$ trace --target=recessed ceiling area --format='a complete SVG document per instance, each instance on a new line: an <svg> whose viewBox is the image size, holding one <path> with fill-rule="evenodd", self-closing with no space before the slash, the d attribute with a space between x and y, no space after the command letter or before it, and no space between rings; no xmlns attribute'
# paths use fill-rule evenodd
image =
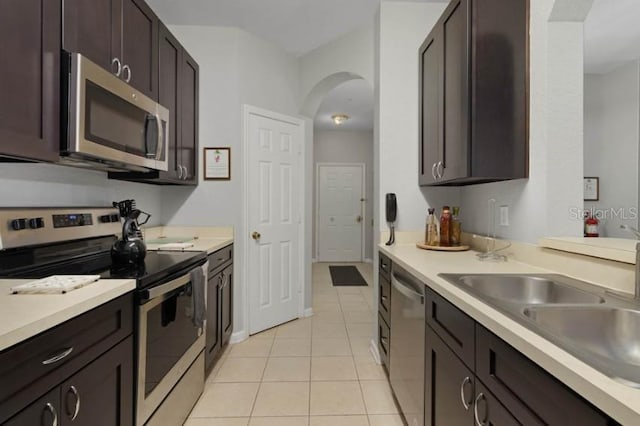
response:
<svg viewBox="0 0 640 426"><path fill-rule="evenodd" d="M300 56L345 34L368 23L372 24L380 0L148 0L154 10L164 22L170 25L198 25L239 27L277 45L289 53ZM447 0L420 0L442 2Z"/></svg>
<svg viewBox="0 0 640 426"><path fill-rule="evenodd" d="M328 93L322 103L314 120L314 129L319 130L373 130L374 122L374 98L373 89L369 83L362 79L357 79L348 81L338 86ZM336 114L345 114L349 116L349 119L340 125L336 125L331 117Z"/></svg>
<svg viewBox="0 0 640 426"><path fill-rule="evenodd" d="M584 40L585 50L584 65L586 73L607 73L627 62L640 58L640 0L594 0L592 8L587 17L584 27Z"/></svg>

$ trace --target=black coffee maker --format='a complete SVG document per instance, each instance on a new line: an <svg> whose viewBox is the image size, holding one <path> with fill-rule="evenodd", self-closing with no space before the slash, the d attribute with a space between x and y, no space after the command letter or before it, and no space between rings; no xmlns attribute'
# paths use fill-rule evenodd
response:
<svg viewBox="0 0 640 426"><path fill-rule="evenodd" d="M113 202L113 207L118 207L120 211L120 215L123 220L122 239L118 240L111 248L111 253L112 261L116 264L138 264L143 262L146 255L146 247L140 227L148 222L151 215L136 208L135 200L125 200L118 202Z"/></svg>

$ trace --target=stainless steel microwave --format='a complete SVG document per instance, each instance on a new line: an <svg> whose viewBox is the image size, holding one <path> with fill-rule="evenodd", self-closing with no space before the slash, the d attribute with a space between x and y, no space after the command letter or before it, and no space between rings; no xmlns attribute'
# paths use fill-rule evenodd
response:
<svg viewBox="0 0 640 426"><path fill-rule="evenodd" d="M66 102L63 103L63 130L60 161L66 164L116 171L129 171L168 170L169 111L113 74L97 65L81 55L67 53L63 62L63 92Z"/></svg>

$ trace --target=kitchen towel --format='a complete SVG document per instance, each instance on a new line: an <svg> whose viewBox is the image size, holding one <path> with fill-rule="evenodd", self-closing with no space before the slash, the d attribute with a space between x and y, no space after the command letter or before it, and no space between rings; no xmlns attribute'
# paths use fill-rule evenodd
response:
<svg viewBox="0 0 640 426"><path fill-rule="evenodd" d="M205 297L205 281L204 272L202 267L198 267L192 271L190 276L192 285L193 315L192 319L193 323L196 327L203 327L206 314Z"/></svg>
<svg viewBox="0 0 640 426"><path fill-rule="evenodd" d="M358 270L355 266L329 266L329 268L332 280L333 286L366 286L368 285Z"/></svg>

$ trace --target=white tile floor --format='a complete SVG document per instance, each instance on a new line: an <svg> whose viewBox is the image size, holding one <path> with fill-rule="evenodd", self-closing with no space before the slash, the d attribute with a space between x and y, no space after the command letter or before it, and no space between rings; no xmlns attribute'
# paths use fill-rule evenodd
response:
<svg viewBox="0 0 640 426"><path fill-rule="evenodd" d="M313 317L297 320L253 336L241 343L228 348L207 380L204 393L192 412L185 426L399 426L403 424L393 400L384 372L374 361L368 350L374 327L374 312L377 308L372 296L373 274L371 264L355 264L369 285L368 287L332 287L328 264L313 264Z"/></svg>

